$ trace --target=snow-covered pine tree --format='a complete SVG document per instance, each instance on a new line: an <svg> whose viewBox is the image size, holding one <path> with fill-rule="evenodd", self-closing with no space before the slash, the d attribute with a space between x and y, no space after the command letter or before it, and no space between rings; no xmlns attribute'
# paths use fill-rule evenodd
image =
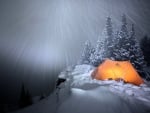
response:
<svg viewBox="0 0 150 113"><path fill-rule="evenodd" d="M113 55L115 60L129 60L129 56L130 52L129 51L130 45L130 41L127 28L127 22L126 17L124 14L122 17L122 22L121 29L118 34L119 35L115 37L115 39L117 43L116 43L114 48Z"/></svg>
<svg viewBox="0 0 150 113"><path fill-rule="evenodd" d="M98 66L102 61L103 60L104 46L104 42L102 38L101 39L99 38L97 42L96 46L93 52L90 57L91 64L94 66Z"/></svg>
<svg viewBox="0 0 150 113"><path fill-rule="evenodd" d="M107 17L106 21L106 25L103 33L103 37L101 38L104 38L104 50L105 50L103 54L104 59L105 58L114 59L113 56L113 50L115 41L114 38L114 34L113 29L112 22L110 17Z"/></svg>
<svg viewBox="0 0 150 113"><path fill-rule="evenodd" d="M113 54L114 40L114 35L113 31L112 22L110 17L107 17L106 22L105 28L103 32L101 37L98 39L95 49L94 54L91 54L90 61L91 59L91 64L95 66L97 66L101 63L102 63L103 60L107 58L112 59L114 59L112 55L113 55L112 52Z"/></svg>
<svg viewBox="0 0 150 113"><path fill-rule="evenodd" d="M140 45L137 39L136 40L134 25L133 23L132 26L130 34L130 50L129 48L130 56L129 54L130 58L129 59L130 61L138 71L138 72L142 72L144 67L146 67L146 62L145 64L143 53L140 47Z"/></svg>
<svg viewBox="0 0 150 113"><path fill-rule="evenodd" d="M80 64L90 64L90 58L91 54L95 51L94 50L92 46L90 41L88 39L85 43L84 47L80 61Z"/></svg>
<svg viewBox="0 0 150 113"><path fill-rule="evenodd" d="M118 45L120 40L118 35L119 33L119 31L117 29L114 35L114 45L112 55L115 61L116 60L120 59L120 54L118 54L120 49L119 45Z"/></svg>
<svg viewBox="0 0 150 113"><path fill-rule="evenodd" d="M143 37L140 42L141 49L143 53L144 57L145 62L146 60L147 66L149 66L150 68L150 37L146 35L146 36Z"/></svg>
<svg viewBox="0 0 150 113"><path fill-rule="evenodd" d="M32 103L32 98L28 90L26 92L25 89L24 84L22 84L21 91L21 93L19 103L19 107L22 108L23 108L32 104L33 102Z"/></svg>

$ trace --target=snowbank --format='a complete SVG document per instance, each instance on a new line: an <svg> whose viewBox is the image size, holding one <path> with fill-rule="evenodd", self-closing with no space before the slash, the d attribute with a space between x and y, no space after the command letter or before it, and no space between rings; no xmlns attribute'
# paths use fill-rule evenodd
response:
<svg viewBox="0 0 150 113"><path fill-rule="evenodd" d="M60 73L59 78L68 78L68 76L75 76L80 75L86 73L88 73L93 69L95 68L93 66L84 64L85 65L76 65L74 68L72 67L67 68L67 69Z"/></svg>
<svg viewBox="0 0 150 113"><path fill-rule="evenodd" d="M104 81L96 80L91 78L91 73L94 69L94 67L87 65L77 65L79 66L75 66L75 68L70 71L65 71L60 74L59 77L66 77L67 79L66 83L61 84L60 89L55 90L53 94L52 94L47 98L43 100L39 103L35 104L32 106L24 109L17 112L15 113L119 113L149 113L150 111L150 88L147 84L143 84L139 86L137 86L130 84L126 84L122 82L113 81L113 80L108 81L108 80Z"/></svg>

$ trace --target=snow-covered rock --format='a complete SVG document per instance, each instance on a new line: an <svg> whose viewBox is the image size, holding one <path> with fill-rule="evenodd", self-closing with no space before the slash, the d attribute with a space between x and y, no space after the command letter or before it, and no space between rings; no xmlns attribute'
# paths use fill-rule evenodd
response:
<svg viewBox="0 0 150 113"><path fill-rule="evenodd" d="M82 74L87 73L93 69L95 68L93 66L84 64L85 65L79 65L75 66L75 68L72 72L71 74L74 75L78 75Z"/></svg>

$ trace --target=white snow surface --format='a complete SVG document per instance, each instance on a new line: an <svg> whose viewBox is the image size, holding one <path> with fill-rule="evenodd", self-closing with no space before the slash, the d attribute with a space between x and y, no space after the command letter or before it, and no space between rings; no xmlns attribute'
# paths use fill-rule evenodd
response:
<svg viewBox="0 0 150 113"><path fill-rule="evenodd" d="M87 74L88 73L93 69L94 69L94 67L90 65L84 64L82 65L77 65L73 68L75 69L71 69L74 67L68 67L67 69L60 73L59 78L68 78L68 73L69 75L70 76L75 76L83 74Z"/></svg>
<svg viewBox="0 0 150 113"><path fill-rule="evenodd" d="M150 113L150 90L149 83L141 84L140 86L136 86L131 84L126 84L122 82L119 82L111 80L107 81L93 80L90 75L94 68L92 66L86 65L78 65L73 69L69 71L71 72L67 71L67 76L72 76L67 78L69 79L64 83L63 84L60 90L55 90L50 96L43 100L38 103L34 104L31 106L16 112L14 113Z"/></svg>

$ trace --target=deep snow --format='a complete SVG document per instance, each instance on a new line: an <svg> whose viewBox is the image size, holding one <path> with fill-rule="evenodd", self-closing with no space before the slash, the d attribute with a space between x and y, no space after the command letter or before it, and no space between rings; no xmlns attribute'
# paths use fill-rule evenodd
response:
<svg viewBox="0 0 150 113"><path fill-rule="evenodd" d="M137 86L130 84L125 84L121 82L112 81L108 81L92 80L90 76L91 72L95 68L88 65L79 65L74 68L66 71L66 70L59 75L59 77L64 77L68 78L66 82L60 85L61 89L60 90L58 89L53 92L50 96L36 104L33 105L27 108L20 110L14 113L149 113L150 111L150 88L147 84L143 84L139 86ZM64 74L67 74L67 76L64 76Z"/></svg>
<svg viewBox="0 0 150 113"><path fill-rule="evenodd" d="M1 95L9 94L7 98L11 95L17 98L18 90L22 84L22 80L27 81L26 83L32 89L34 89L33 93L35 92L40 93L45 91L45 85L43 87L42 84L45 84L45 80L48 76L53 81L55 80L55 74L48 74L58 69L67 65L74 64L79 57L81 52L84 41L88 39L94 44L99 36L102 32L105 26L105 21L107 16L111 16L112 18L114 28L120 28L121 20L121 16L124 12L127 16L130 28L130 23L134 23L136 28L137 37L142 38L144 34L149 34L150 28L149 19L150 21L150 8L149 6L150 0L0 0L0 12L1 16L0 21L0 55L1 61L0 65L1 69L0 84L0 88L4 90L1 93ZM53 89L53 82L50 81L50 85Z"/></svg>

